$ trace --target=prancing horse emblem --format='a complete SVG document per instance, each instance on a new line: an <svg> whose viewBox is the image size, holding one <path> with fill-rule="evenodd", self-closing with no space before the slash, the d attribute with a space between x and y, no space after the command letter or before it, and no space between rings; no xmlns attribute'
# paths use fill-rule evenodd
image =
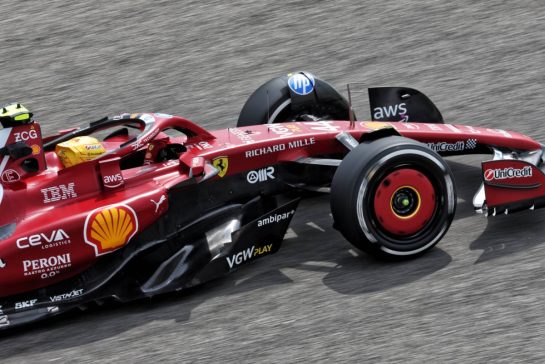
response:
<svg viewBox="0 0 545 364"><path fill-rule="evenodd" d="M229 164L228 157L222 156L221 157L217 157L212 160L212 165L216 168L217 168L219 172L218 175L220 177L224 177L227 172Z"/></svg>

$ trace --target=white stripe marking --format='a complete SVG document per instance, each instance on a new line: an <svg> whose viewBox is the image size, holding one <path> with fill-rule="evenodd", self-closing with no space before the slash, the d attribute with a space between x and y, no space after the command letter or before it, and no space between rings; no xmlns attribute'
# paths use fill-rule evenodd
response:
<svg viewBox="0 0 545 364"><path fill-rule="evenodd" d="M5 129L1 129L0 132L0 148L5 146L6 143L11 133L12 129L13 128L7 128Z"/></svg>
<svg viewBox="0 0 545 364"><path fill-rule="evenodd" d="M444 125L448 128L452 131L456 133L461 133L461 131L453 125L449 124L446 124Z"/></svg>
<svg viewBox="0 0 545 364"><path fill-rule="evenodd" d="M0 165L0 175L1 175L6 165L9 158L9 156L4 156L4 157ZM2 183L0 181L0 206L2 203L3 199L3 195L4 191Z"/></svg>

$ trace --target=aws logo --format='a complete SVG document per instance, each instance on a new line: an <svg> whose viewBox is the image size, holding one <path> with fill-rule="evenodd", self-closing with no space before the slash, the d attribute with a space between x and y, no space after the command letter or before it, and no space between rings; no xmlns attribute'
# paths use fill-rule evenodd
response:
<svg viewBox="0 0 545 364"><path fill-rule="evenodd" d="M116 174L108 175L104 175L103 178L103 182L105 187L110 188L116 188L121 186L124 184L124 180L122 174L120 173L114 173Z"/></svg>
<svg viewBox="0 0 545 364"><path fill-rule="evenodd" d="M112 252L126 245L138 230L138 220L135 211L130 207L126 205L116 205L98 209L90 213L85 221L84 234L85 242L94 248L96 256L98 256Z"/></svg>
<svg viewBox="0 0 545 364"><path fill-rule="evenodd" d="M398 115L402 118L400 121L404 122L408 122L409 118L407 114L407 107L406 103L399 103L401 104L387 106L375 107L373 110L373 120L379 120L394 117Z"/></svg>

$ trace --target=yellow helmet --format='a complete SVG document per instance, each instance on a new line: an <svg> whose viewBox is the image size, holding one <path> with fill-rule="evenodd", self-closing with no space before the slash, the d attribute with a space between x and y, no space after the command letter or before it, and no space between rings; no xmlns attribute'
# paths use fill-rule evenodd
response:
<svg viewBox="0 0 545 364"><path fill-rule="evenodd" d="M87 136L82 136L80 137L76 137L64 142L57 144L55 148L56 153L65 168L69 167L88 161L92 160L107 152L104 147L96 138Z"/></svg>
<svg viewBox="0 0 545 364"><path fill-rule="evenodd" d="M0 107L0 123L2 127L11 127L32 122L32 118L33 114L25 107L19 103L12 103Z"/></svg>

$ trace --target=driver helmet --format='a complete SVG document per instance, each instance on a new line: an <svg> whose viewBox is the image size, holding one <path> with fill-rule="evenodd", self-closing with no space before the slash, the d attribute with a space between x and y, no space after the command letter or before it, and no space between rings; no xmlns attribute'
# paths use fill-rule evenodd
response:
<svg viewBox="0 0 545 364"><path fill-rule="evenodd" d="M11 103L0 107L0 129L12 127L20 125L32 123L33 122L32 118L33 114L25 107L20 103Z"/></svg>
<svg viewBox="0 0 545 364"><path fill-rule="evenodd" d="M56 153L64 167L66 168L85 162L92 160L106 153L106 150L100 141L93 137L87 136L82 136L80 137L76 137L64 142L57 144L55 148Z"/></svg>

